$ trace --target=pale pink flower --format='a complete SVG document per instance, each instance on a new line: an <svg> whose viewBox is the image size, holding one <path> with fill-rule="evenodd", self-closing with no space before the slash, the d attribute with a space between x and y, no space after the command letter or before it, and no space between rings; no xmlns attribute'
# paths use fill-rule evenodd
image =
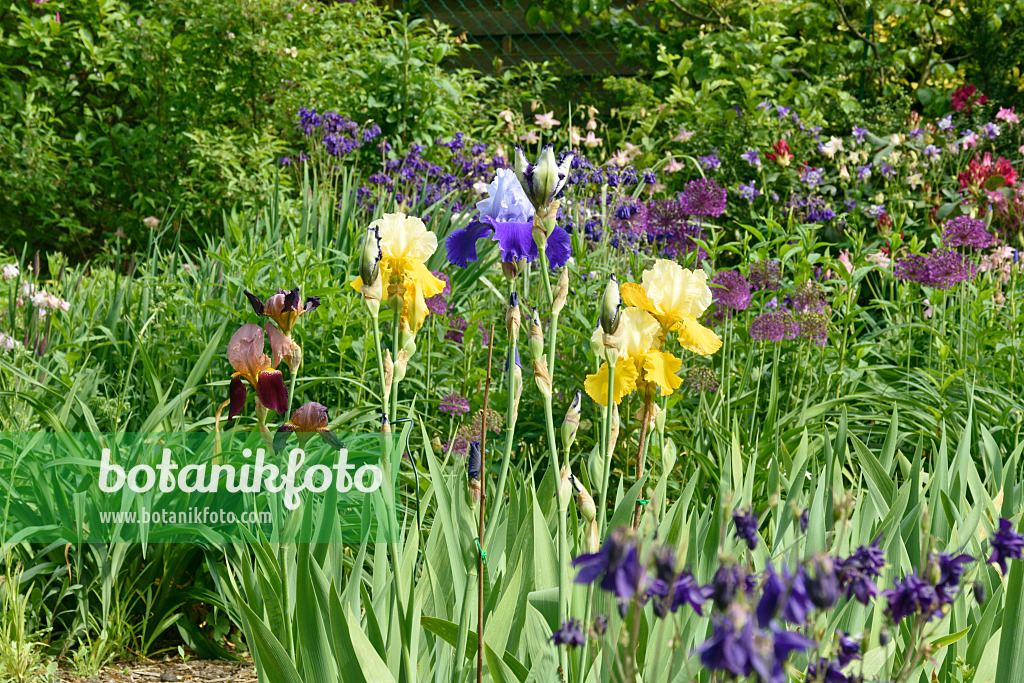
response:
<svg viewBox="0 0 1024 683"><path fill-rule="evenodd" d="M962 142L963 150L966 151L967 149L975 147L979 141L979 137L977 133L972 132L964 137Z"/></svg>
<svg viewBox="0 0 1024 683"><path fill-rule="evenodd" d="M529 131L529 132L520 136L520 140L528 144L535 144L540 141L540 137L536 131Z"/></svg>
<svg viewBox="0 0 1024 683"><path fill-rule="evenodd" d="M552 111L547 113L535 115L535 124L543 130L550 130L556 126L560 125L560 121L554 119L554 115Z"/></svg>
<svg viewBox="0 0 1024 683"><path fill-rule="evenodd" d="M879 251L866 256L866 260L881 268L885 269L889 267L891 260L889 256L883 252Z"/></svg>
<svg viewBox="0 0 1024 683"><path fill-rule="evenodd" d="M933 315L933 308L928 298L926 298L922 301L925 307L923 310L923 315L925 319L930 319Z"/></svg>
<svg viewBox="0 0 1024 683"><path fill-rule="evenodd" d="M610 159L611 163L621 168L627 166L630 160L628 153L624 150L617 150Z"/></svg>
<svg viewBox="0 0 1024 683"><path fill-rule="evenodd" d="M1015 113L1015 106L1008 109L1001 107L995 117L997 119L1002 120L1012 127L1015 124L1019 123L1019 117Z"/></svg>
<svg viewBox="0 0 1024 683"><path fill-rule="evenodd" d="M680 171L684 169L685 165L679 161L674 158L671 158L664 168L665 172L670 173L675 173Z"/></svg>
<svg viewBox="0 0 1024 683"><path fill-rule="evenodd" d="M694 132L690 131L684 127L679 130L677 135L673 139L673 141L678 142L685 142L692 138L695 134Z"/></svg>
<svg viewBox="0 0 1024 683"><path fill-rule="evenodd" d="M589 131L594 131L597 129L598 125L597 121L593 118L587 121L586 128Z"/></svg>
<svg viewBox="0 0 1024 683"><path fill-rule="evenodd" d="M624 145L625 150L628 155L629 160L632 160L638 156L642 151L640 147L629 142L625 142Z"/></svg>
<svg viewBox="0 0 1024 683"><path fill-rule="evenodd" d="M583 145L589 148L597 147L601 145L604 139L596 137L593 130L589 130L587 134L586 138L583 139Z"/></svg>
<svg viewBox="0 0 1024 683"><path fill-rule="evenodd" d="M514 116L511 110L506 109L499 113L498 116L499 119L504 121L508 124L512 124L514 121Z"/></svg>
<svg viewBox="0 0 1024 683"><path fill-rule="evenodd" d="M838 260L844 267L848 274L852 274L854 271L854 267L852 263L850 249L845 249L841 251Z"/></svg>

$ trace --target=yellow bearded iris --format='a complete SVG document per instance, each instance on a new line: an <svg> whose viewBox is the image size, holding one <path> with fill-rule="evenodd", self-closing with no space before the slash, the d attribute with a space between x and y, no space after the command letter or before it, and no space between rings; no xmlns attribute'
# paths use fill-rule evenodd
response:
<svg viewBox="0 0 1024 683"><path fill-rule="evenodd" d="M619 327L613 338L619 354L615 369L613 401L617 404L625 396L637 390L647 399L654 396L655 387L659 388L662 395L669 395L680 386L682 380L675 374L681 367L682 361L669 353L658 350L658 339L661 333L661 324L648 312L636 307L629 307L622 312ZM586 377L585 388L589 396L601 405L607 405L609 373L607 361L601 367L597 373ZM600 343L604 336L601 330L596 330L592 341Z"/></svg>
<svg viewBox="0 0 1024 683"><path fill-rule="evenodd" d="M437 249L437 235L427 230L420 218L407 216L402 213L386 214L369 227L379 229L381 256L379 266L384 298L388 298L390 286L401 285L404 300L401 316L403 322L415 332L421 328L428 312L425 299L444 291L445 283L430 272L424 263ZM358 278L350 284L357 292L363 285L362 277Z"/></svg>
<svg viewBox="0 0 1024 683"><path fill-rule="evenodd" d="M700 324L697 320L712 303L712 293L706 283L706 274L703 270L689 271L673 261L658 259L653 268L644 271L640 285L633 283L623 284L620 291L625 304L640 308L654 316L661 327L659 345L664 342L664 336L670 331L675 331L683 348L701 355L709 355L719 351L723 342L714 332Z"/></svg>

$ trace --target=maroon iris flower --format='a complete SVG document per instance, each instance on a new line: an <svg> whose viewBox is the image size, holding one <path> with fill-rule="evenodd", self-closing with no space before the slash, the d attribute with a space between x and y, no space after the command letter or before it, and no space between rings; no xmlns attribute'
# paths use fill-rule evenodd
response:
<svg viewBox="0 0 1024 683"><path fill-rule="evenodd" d="M288 403L288 394L281 372L272 367L270 358L264 354L264 330L256 324L247 324L242 326L234 333L227 347L227 357L234 370L229 390L230 398L229 419L235 417L243 409L247 396L246 382L257 391L257 399L262 406L281 412L286 412Z"/></svg>
<svg viewBox="0 0 1024 683"><path fill-rule="evenodd" d="M336 435L327 427L329 419L327 407L313 401L304 405L293 412L290 421L286 422L279 427L274 439L274 450L282 450L290 434L295 432L301 447L314 435L318 434L334 449L340 449L342 444Z"/></svg>

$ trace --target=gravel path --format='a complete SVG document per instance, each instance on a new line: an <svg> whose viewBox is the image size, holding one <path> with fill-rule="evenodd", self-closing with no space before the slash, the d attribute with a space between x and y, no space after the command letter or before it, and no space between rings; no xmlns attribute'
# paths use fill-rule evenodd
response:
<svg viewBox="0 0 1024 683"><path fill-rule="evenodd" d="M88 678L74 675L66 670L58 673L59 680L71 683L158 683L172 681L202 683L255 683L258 679L253 666L248 663L238 663L214 661L191 660L157 663L127 662L105 667L100 676Z"/></svg>

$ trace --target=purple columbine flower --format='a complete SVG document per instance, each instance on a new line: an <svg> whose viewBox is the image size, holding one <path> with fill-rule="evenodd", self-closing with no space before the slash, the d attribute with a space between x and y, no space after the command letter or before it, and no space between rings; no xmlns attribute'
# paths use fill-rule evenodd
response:
<svg viewBox="0 0 1024 683"><path fill-rule="evenodd" d="M815 187L823 182L823 173L822 169L814 167L809 167L805 166L802 170L800 176L801 181L812 188Z"/></svg>
<svg viewBox="0 0 1024 683"><path fill-rule="evenodd" d="M716 152L712 152L711 154L704 156L698 156L697 159L701 167L706 171L718 169L721 165L721 161Z"/></svg>
<svg viewBox="0 0 1024 683"><path fill-rule="evenodd" d="M974 562L975 558L966 554L955 555L944 553L940 553L932 558L939 569L939 580L936 586L937 593L942 604L951 604L960 590L960 581L963 574L966 570L966 565Z"/></svg>
<svg viewBox="0 0 1024 683"><path fill-rule="evenodd" d="M642 591L646 576L646 572L640 564L636 544L620 529L616 529L610 535L598 552L579 556L572 561L573 566L579 568L575 583L590 584L600 579L600 589L614 594L621 604L629 602L635 596Z"/></svg>
<svg viewBox="0 0 1024 683"><path fill-rule="evenodd" d="M767 572L767 577L762 589L762 596L756 608L757 622L762 628L767 627L776 616L795 624L804 624L815 606L808 593L806 580L807 576L803 567L799 566L796 571L791 573L788 567L783 566L783 575L777 574L770 566Z"/></svg>
<svg viewBox="0 0 1024 683"><path fill-rule="evenodd" d="M555 631L548 640L558 646L564 645L570 648L580 647L585 644L586 639L581 627L579 620L571 618L562 624L561 628Z"/></svg>
<svg viewBox="0 0 1024 683"><path fill-rule="evenodd" d="M733 564L720 567L716 572L710 584L711 592L710 596L719 611L725 611L734 601L737 591L742 589L748 593L756 587L756 579L747 576L743 570L737 565Z"/></svg>
<svg viewBox="0 0 1024 683"><path fill-rule="evenodd" d="M863 212L870 217L878 219L885 215L886 215L886 207L882 204L875 205L871 205Z"/></svg>
<svg viewBox="0 0 1024 683"><path fill-rule="evenodd" d="M842 631L837 631L838 643L838 659L840 668L844 668L852 661L860 659L860 642Z"/></svg>
<svg viewBox="0 0 1024 683"><path fill-rule="evenodd" d="M702 665L708 669L724 671L736 676L749 676L753 670L753 659L760 659L753 640L753 623L749 621L743 629L738 631L730 617L716 617L713 623L713 629L711 637L695 649L693 654L699 654Z"/></svg>
<svg viewBox="0 0 1024 683"><path fill-rule="evenodd" d="M932 144L929 144L924 148L923 153L927 159L932 160L937 157L941 155L941 148L938 147Z"/></svg>
<svg viewBox="0 0 1024 683"><path fill-rule="evenodd" d="M870 178L872 174L871 169L873 164L870 163L856 167L859 180L863 182Z"/></svg>
<svg viewBox="0 0 1024 683"><path fill-rule="evenodd" d="M785 107L781 105L776 105L776 112L777 110L779 120L783 119L791 112L791 107Z"/></svg>
<svg viewBox="0 0 1024 683"><path fill-rule="evenodd" d="M534 261L540 254L533 236L533 222L534 210L514 172L507 169L497 169L495 178L487 187L488 197L478 202L476 206L480 213L479 219L460 229L453 231L445 241L449 261L461 267L467 267L468 263L478 261L477 242L488 236L499 245L502 261L508 263L521 260ZM565 264L571 255L571 238L564 228L556 226L548 237L546 250L550 266L555 269Z"/></svg>
<svg viewBox="0 0 1024 683"><path fill-rule="evenodd" d="M771 109L773 105L767 97L761 102L757 105L757 109L764 111Z"/></svg>
<svg viewBox="0 0 1024 683"><path fill-rule="evenodd" d="M985 135L988 140L995 140L999 136L1000 132L998 125L993 122L989 122L982 126L981 132Z"/></svg>
<svg viewBox="0 0 1024 683"><path fill-rule="evenodd" d="M757 546L759 537L758 534L758 517L751 506L745 510L741 509L734 510L733 515L733 519L736 529L736 537L740 540L744 540L750 550L754 550Z"/></svg>
<svg viewBox="0 0 1024 683"><path fill-rule="evenodd" d="M948 115L938 120L936 124L938 129L939 130L944 132L952 130L952 115Z"/></svg>
<svg viewBox="0 0 1024 683"><path fill-rule="evenodd" d="M748 148L745 152L741 154L741 158L747 161L749 165L756 167L761 167L761 162L758 151L752 148Z"/></svg>
<svg viewBox="0 0 1024 683"><path fill-rule="evenodd" d="M674 614L682 604L688 604L699 615L703 615L703 606L712 596L713 589L709 586L701 586L689 572L683 571L676 579L669 589L671 598L670 609Z"/></svg>
<svg viewBox="0 0 1024 683"><path fill-rule="evenodd" d="M762 193L756 188L756 179L747 184L739 184L738 191L740 197L747 200L749 204L752 203L756 197Z"/></svg>
<svg viewBox="0 0 1024 683"><path fill-rule="evenodd" d="M862 143L864 140L868 132L866 129L858 126L854 126L852 130L852 134L858 143Z"/></svg>
<svg viewBox="0 0 1024 683"><path fill-rule="evenodd" d="M983 221L966 216L958 216L947 221L942 232L942 241L946 246L955 247L961 246L976 249L984 249L992 246L994 239L993 235L989 233Z"/></svg>
<svg viewBox="0 0 1024 683"><path fill-rule="evenodd" d="M765 312L757 316L751 324L749 332L752 339L777 342L794 339L799 335L799 324L790 311L782 310Z"/></svg>
<svg viewBox="0 0 1024 683"><path fill-rule="evenodd" d="M841 589L845 589L848 598L853 597L866 606L878 593L878 589L874 581L880 574L885 564L885 553L878 547L881 539L879 535L869 546L862 546L846 559L837 561L837 571Z"/></svg>
<svg viewBox="0 0 1024 683"><path fill-rule="evenodd" d="M680 199L680 205L683 212L692 216L717 217L722 215L725 211L727 194L726 190L711 179L701 178L687 183Z"/></svg>
<svg viewBox="0 0 1024 683"><path fill-rule="evenodd" d="M1007 573L1007 559L1021 559L1024 555L1024 535L1016 532L1008 519L1000 518L998 530L992 534L990 541L992 552L988 562L998 564L1003 573Z"/></svg>
<svg viewBox="0 0 1024 683"><path fill-rule="evenodd" d="M896 582L893 588L882 592L882 596L888 598L888 604L886 612L894 622L899 623L903 618L919 613L929 618L939 613L939 598L934 587L929 583L918 577L916 573L912 572L906 576L902 582Z"/></svg>

